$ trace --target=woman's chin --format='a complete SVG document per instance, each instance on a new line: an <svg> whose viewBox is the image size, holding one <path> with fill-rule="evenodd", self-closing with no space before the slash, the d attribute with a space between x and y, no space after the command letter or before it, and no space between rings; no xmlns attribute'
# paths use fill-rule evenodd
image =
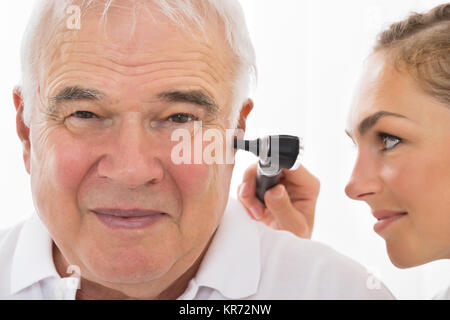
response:
<svg viewBox="0 0 450 320"><path fill-rule="evenodd" d="M400 269L405 269L410 268L418 265L416 264L414 264L408 261L405 261L396 257L389 255L390 260L394 266Z"/></svg>
<svg viewBox="0 0 450 320"><path fill-rule="evenodd" d="M389 243L386 243L386 247L388 255L390 260L394 266L400 269L405 269L419 266L435 260L438 259L431 256L420 255L419 250L409 250L398 245L394 246L389 245Z"/></svg>

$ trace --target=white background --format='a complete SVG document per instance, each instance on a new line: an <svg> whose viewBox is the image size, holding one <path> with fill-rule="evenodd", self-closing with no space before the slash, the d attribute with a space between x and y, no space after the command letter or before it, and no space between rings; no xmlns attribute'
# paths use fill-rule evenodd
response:
<svg viewBox="0 0 450 320"><path fill-rule="evenodd" d="M341 0L241 0L257 53L259 73L258 85L254 95L255 107L248 120L247 139L269 134L292 134L302 136L305 142L304 165L322 181L321 195L318 202L316 223L313 239L324 242L361 263L380 277L399 299L430 298L445 285L450 285L450 261L439 261L420 267L401 271L390 264L383 242L372 230L375 221L366 205L346 198L344 188L351 172L356 153L350 141L344 133L346 117L352 94L363 60L369 52L377 33L389 24L405 17L409 12L426 10L445 1L429 0ZM21 37L31 10L32 0L1 1L0 8L0 36L3 43L0 55L0 105L2 112L0 119L1 152L0 163L0 198L3 209L0 213L0 228L6 228L18 222L33 210L28 176L23 165L20 143L15 132L15 112L11 93L20 76L19 54ZM250 154L239 153L230 193L235 196L237 187L247 166L256 161Z"/></svg>

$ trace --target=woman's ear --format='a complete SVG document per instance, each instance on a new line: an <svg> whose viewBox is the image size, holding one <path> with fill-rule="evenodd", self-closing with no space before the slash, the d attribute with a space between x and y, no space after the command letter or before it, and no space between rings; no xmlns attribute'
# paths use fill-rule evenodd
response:
<svg viewBox="0 0 450 320"><path fill-rule="evenodd" d="M25 166L28 173L30 174L30 152L31 148L30 139L30 130L24 122L23 118L24 106L22 94L22 91L20 87L16 86L13 90L13 98L16 111L16 130L23 147L23 157Z"/></svg>

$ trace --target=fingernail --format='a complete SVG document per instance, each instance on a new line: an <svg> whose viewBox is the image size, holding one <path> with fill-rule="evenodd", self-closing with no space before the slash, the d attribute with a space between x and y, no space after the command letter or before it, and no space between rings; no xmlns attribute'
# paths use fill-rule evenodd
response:
<svg viewBox="0 0 450 320"><path fill-rule="evenodd" d="M257 219L257 220L261 219L262 214L259 209L258 207L254 207L250 208L250 210L255 219Z"/></svg>
<svg viewBox="0 0 450 320"><path fill-rule="evenodd" d="M241 185L240 190L240 196L243 198L245 198L249 196L249 190L248 183L245 183L245 182Z"/></svg>
<svg viewBox="0 0 450 320"><path fill-rule="evenodd" d="M282 186L279 186L275 188L271 193L274 200L278 200L282 199L284 195L284 191Z"/></svg>

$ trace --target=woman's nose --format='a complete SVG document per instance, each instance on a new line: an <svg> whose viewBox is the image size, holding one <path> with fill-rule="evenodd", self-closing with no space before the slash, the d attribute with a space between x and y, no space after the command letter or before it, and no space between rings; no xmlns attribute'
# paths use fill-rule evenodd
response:
<svg viewBox="0 0 450 320"><path fill-rule="evenodd" d="M164 168L161 159L163 152L161 142L155 137L151 137L143 126L137 124L130 123L122 125L118 134L111 142L111 146L108 150L108 154L101 160L98 166L98 173L100 177L108 178L113 181L131 188L136 188L143 185L155 184L163 180L164 174Z"/></svg>
<svg viewBox="0 0 450 320"><path fill-rule="evenodd" d="M381 192L383 188L382 183L379 177L378 172L377 164L375 160L372 155L368 154L359 154L354 167L351 178L346 187L345 191L348 197L355 200L361 200L363 201L368 200Z"/></svg>

